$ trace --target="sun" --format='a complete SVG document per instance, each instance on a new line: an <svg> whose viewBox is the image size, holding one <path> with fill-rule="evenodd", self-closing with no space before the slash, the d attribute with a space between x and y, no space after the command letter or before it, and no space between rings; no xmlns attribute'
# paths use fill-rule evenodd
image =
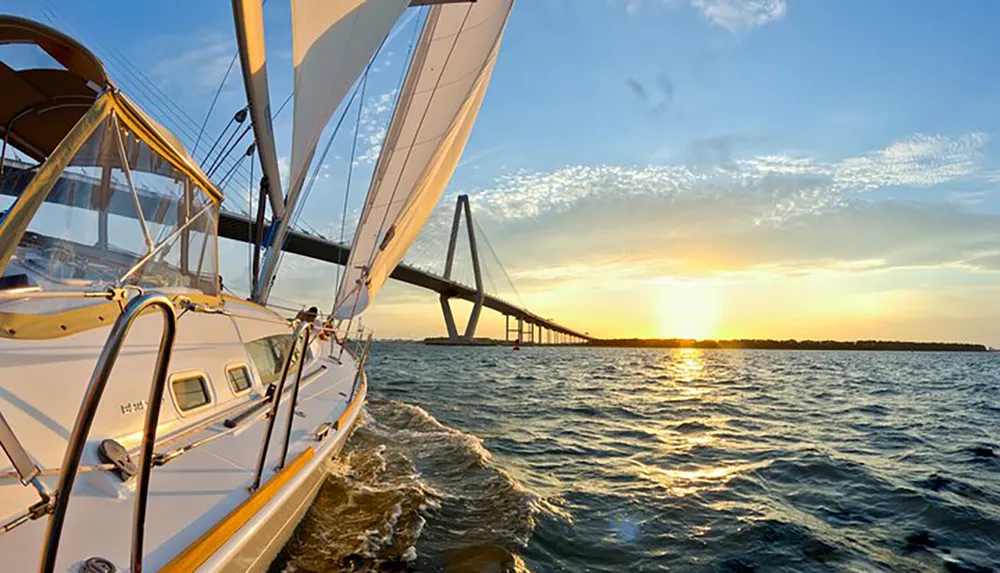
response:
<svg viewBox="0 0 1000 573"><path fill-rule="evenodd" d="M701 283L687 284L675 284L666 285L659 298L658 309L658 336L666 338L707 339L719 336L719 329L722 323L723 311L719 294L715 286Z"/></svg>

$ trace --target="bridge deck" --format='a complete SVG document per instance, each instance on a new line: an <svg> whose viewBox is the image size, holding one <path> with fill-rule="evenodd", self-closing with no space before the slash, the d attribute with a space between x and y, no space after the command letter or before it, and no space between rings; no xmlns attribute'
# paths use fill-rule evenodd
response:
<svg viewBox="0 0 1000 573"><path fill-rule="evenodd" d="M475 289L401 263L393 271L391 278L448 296L473 302L476 294ZM297 231L288 234L286 251L314 259L339 264L346 264L350 249L326 239ZM46 197L46 202L65 202L69 196L73 205L82 208L90 208L100 180L84 175L66 173L56 184L56 189ZM591 337L558 324L495 297L486 294L483 303L485 307L552 331L587 340ZM246 243L254 225L243 216L223 211L220 215L219 236ZM112 184L109 212L124 217L135 217L134 197L128 190ZM0 181L0 195L19 196L29 178L8 176ZM161 197L141 192L137 195L144 212L151 213L158 209ZM6 159L4 163L6 167L14 169L31 169L30 165L14 160Z"/></svg>

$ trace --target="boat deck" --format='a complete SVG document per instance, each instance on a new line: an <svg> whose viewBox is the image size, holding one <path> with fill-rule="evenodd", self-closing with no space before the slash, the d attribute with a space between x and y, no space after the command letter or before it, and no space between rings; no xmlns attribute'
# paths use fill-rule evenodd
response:
<svg viewBox="0 0 1000 573"><path fill-rule="evenodd" d="M149 570L190 570L193 563L213 572L244 553L253 563L242 563L240 570L265 568L295 524L288 519L304 512L321 483L325 462L342 447L360 411L366 391L364 375L360 377L353 402L349 400L355 380L356 360L345 351L341 364L324 353L305 369L289 446L286 470L278 478L282 487L267 486L275 476L287 419L291 392L284 392L271 441L261 489L253 494L249 492L266 425L266 408L261 408L227 434L195 448L153 470L146 523L144 569ZM79 474L72 494L60 549L57 571L74 571L88 557L99 556L112 562L121 570L128 570L132 525L134 480L126 483L108 471L92 471ZM47 518L28 523L0 536L0 554L5 555L4 571L33 571L38 569ZM225 416L219 415L206 427L156 446L160 454L226 431ZM246 545L261 532L277 527L281 543L261 555L246 551ZM0 481L0 493L16 488L26 501L22 509L30 505L34 492L14 479ZM318 441L313 431L325 421L336 425L324 439ZM95 448L100 439L92 435L88 448ZM170 563L183 553L184 562Z"/></svg>

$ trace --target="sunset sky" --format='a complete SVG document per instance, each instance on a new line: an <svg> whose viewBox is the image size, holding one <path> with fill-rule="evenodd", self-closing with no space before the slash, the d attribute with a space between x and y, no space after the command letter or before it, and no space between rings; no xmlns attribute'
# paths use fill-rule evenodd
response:
<svg viewBox="0 0 1000 573"><path fill-rule="evenodd" d="M1000 36L1000 3L923 1L671 0L520 0L514 7L488 93L464 157L438 210L406 260L440 270L456 194L470 194L473 212L517 289L515 294L491 261L491 282L503 297L595 336L961 340L1000 346ZM180 130L166 116L184 112L199 124L236 50L229 2L135 3L131 12L117 2L48 2L39 7L1 0L0 7L62 28L102 55L120 85L193 147L197 129ZM337 239L355 128L359 131L348 218L357 217L420 13L410 9L375 61L363 98L348 109L304 210L304 223ZM445 332L435 294L391 283L362 319L381 337L435 337ZM274 292L282 302L331 304L336 267L289 257ZM274 110L291 90L291 53L288 1L270 0L265 9ZM196 157L245 101L235 67ZM236 288L247 272L247 247L228 243L223 246L223 276ZM275 120L280 152L287 166L292 114L286 111ZM486 310L479 335L503 336L503 318ZM242 210L247 188L228 187L228 207ZM178 107L168 107L147 85L162 90Z"/></svg>

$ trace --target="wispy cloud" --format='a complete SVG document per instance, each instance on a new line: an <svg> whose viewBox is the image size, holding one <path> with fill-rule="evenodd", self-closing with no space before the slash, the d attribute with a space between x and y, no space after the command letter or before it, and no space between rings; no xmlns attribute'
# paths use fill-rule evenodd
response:
<svg viewBox="0 0 1000 573"><path fill-rule="evenodd" d="M779 20L785 16L787 11L786 0L688 0L689 4L701 13L704 18L711 23L722 27L732 32L737 32L761 26ZM638 14L646 0L626 0L624 4L626 12L630 15ZM675 0L663 0L663 4L672 7L680 4Z"/></svg>
<svg viewBox="0 0 1000 573"><path fill-rule="evenodd" d="M806 156L770 155L728 160L727 165L569 166L549 172L520 172L498 179L491 187L469 191L476 219L497 237L496 244L506 252L518 253L521 270L592 265L627 262L652 274L695 274L773 265L794 273L815 267L855 270L894 265L959 264L982 267L992 264L987 246L1000 244L1000 222L993 217L963 212L953 200L950 207L870 199L870 191L894 188L913 189L978 180L985 134L974 133L952 138L917 134L862 155L829 162ZM454 203L446 198L417 243L445 244ZM440 265L439 249L415 248L408 260L432 268ZM536 249L533 242L544 242L546 249ZM414 260L429 252L429 260Z"/></svg>
<svg viewBox="0 0 1000 573"><path fill-rule="evenodd" d="M380 154L387 132L388 126L392 118L392 111L398 90L393 90L369 97L362 105L357 134L358 142L358 153L355 159L356 165L374 165Z"/></svg>
<svg viewBox="0 0 1000 573"><path fill-rule="evenodd" d="M193 89L201 91L215 91L237 52L233 37L217 31L185 35L183 39L175 38L162 40L171 44L169 55L158 58L150 70L150 75L161 88L176 88L183 85L185 89ZM186 50L178 52L174 50L177 44L188 46ZM237 65L235 71L239 71Z"/></svg>
<svg viewBox="0 0 1000 573"><path fill-rule="evenodd" d="M725 164L648 166L572 166L545 173L520 172L499 179L494 187L473 193L474 202L492 217L510 219L533 217L548 211L562 211L582 201L605 197L623 200L641 196L668 198L698 196L723 199L727 196L765 190L761 206L767 219L777 223L794 215L820 211L828 207L841 205L848 194L890 187L929 187L971 175L977 170L981 151L988 138L983 133L972 133L955 138L917 134L867 154L831 162L803 156L765 155L742 159L731 159L727 151Z"/></svg>
<svg viewBox="0 0 1000 573"><path fill-rule="evenodd" d="M733 32L761 26L780 19L786 15L786 0L691 0L691 5L702 13L703 17L714 24L721 26Z"/></svg>

